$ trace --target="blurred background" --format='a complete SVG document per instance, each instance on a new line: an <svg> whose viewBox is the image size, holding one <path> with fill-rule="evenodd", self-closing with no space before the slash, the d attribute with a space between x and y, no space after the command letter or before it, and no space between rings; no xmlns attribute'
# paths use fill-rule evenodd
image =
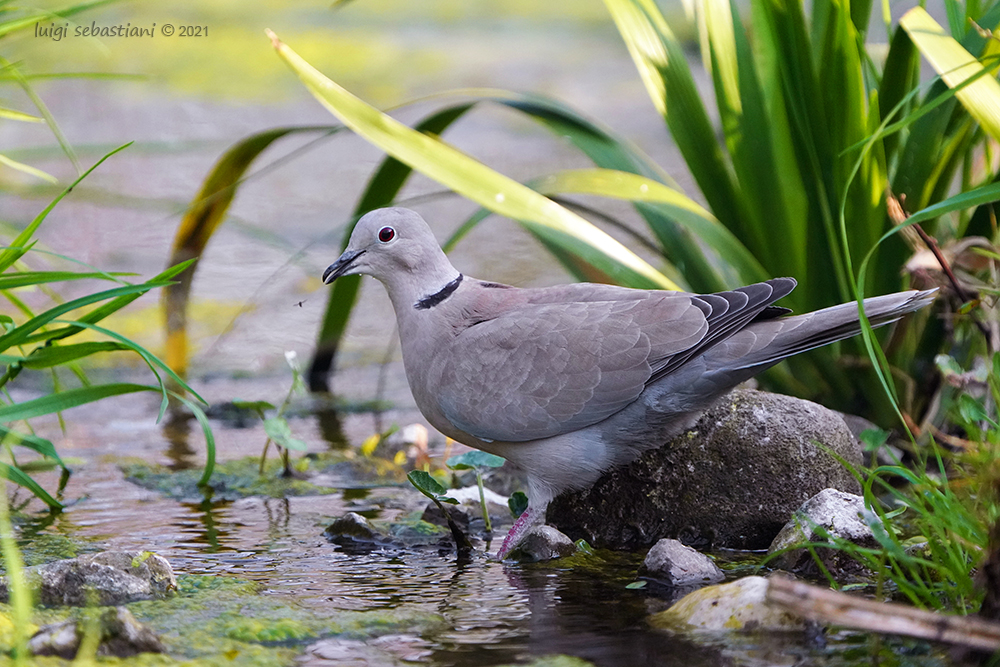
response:
<svg viewBox="0 0 1000 667"><path fill-rule="evenodd" d="M366 0L332 8L330 3L112 3L11 34L4 40L7 52L25 75L80 74L82 78L28 79L85 167L123 142L135 143L101 166L47 218L36 237L47 247L106 270L136 271L147 278L165 267L180 218L218 157L232 144L254 132L280 126L336 123L277 57L263 31L268 27L321 71L373 105L385 109L449 89L488 87L547 94L606 124L641 147L683 183L688 180L607 11L599 0L552 2L453 0L419 5L401 0ZM322 139L293 137L277 142L250 168L251 180L240 188L228 217L201 258L193 287L191 312L192 375L282 372L286 349L310 356L328 293L319 280L322 271L338 254L344 225L382 153L351 134ZM537 125L502 109L485 106L461 120L446 134L447 141L504 173L521 181L562 168L587 165L585 158ZM521 285L552 284L570 279L533 240L513 223L499 221L477 229L456 248L453 262L468 275ZM361 297L368 306L356 309L340 360L347 365L381 357L395 326L382 288L366 279ZM0 146L5 154L68 182L77 173L46 125L0 122ZM0 208L5 223L23 228L60 188L9 169L0 170ZM149 295L115 318L113 327L162 353L163 339L155 295ZM452 195L420 207L443 240L475 207ZM75 37L76 28L129 25L153 30L153 37ZM3 91L7 107L31 108L26 92L8 82ZM416 103L394 113L405 122L415 122L432 109L432 103ZM404 197L442 190L418 174L404 192ZM70 27L66 38L35 34L54 25ZM208 34L180 38L181 26L202 26ZM162 34L167 23L176 28L172 37Z"/></svg>

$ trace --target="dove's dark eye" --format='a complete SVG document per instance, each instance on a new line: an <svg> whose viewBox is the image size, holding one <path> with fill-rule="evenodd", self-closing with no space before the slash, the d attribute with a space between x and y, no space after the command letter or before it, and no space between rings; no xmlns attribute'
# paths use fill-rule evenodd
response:
<svg viewBox="0 0 1000 667"><path fill-rule="evenodd" d="M383 227L378 234L378 238L380 242L386 243L392 240L395 236L395 230L391 227Z"/></svg>

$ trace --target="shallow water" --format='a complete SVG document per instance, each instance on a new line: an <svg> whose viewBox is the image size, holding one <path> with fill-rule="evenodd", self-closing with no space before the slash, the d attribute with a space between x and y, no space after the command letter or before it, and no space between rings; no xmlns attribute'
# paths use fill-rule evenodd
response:
<svg viewBox="0 0 1000 667"><path fill-rule="evenodd" d="M53 519L33 500L23 508L35 517L22 527L22 540L61 534L85 545L85 549L152 550L167 558L179 574L231 576L260 583L262 595L322 617L343 613L388 611L439 615L443 621L418 631L373 637L337 636L293 643L302 665L381 665L486 666L525 662L540 656L564 654L605 666L664 665L867 664L870 656L856 637L831 637L829 645L814 643L803 634L706 638L696 643L649 627L646 618L669 605L665 592L655 589L629 590L643 555L600 552L588 559L534 564L500 563L488 560L480 549L469 562L459 563L454 552L428 548L342 549L323 538L324 527L347 511L360 511L371 518L391 518L401 512L395 504L379 500L400 492L392 488L354 489L316 496L187 502L171 499L127 481L116 463L130 456L183 468L198 461L202 452L197 432L182 436L151 423L149 397L132 397L92 407L89 420L71 420L63 453L78 462L63 496L72 504ZM221 420L212 420L223 460L258 454L264 439L260 427L235 428ZM308 439L313 451L340 447L340 442L323 442L318 418L308 415L292 419L292 430ZM939 664L941 660L925 648L900 645L892 649L904 664ZM373 414L342 414L345 430L363 430ZM231 381L246 394L275 379ZM382 420L407 416L406 409L382 414ZM55 474L38 477L47 488L55 487ZM27 499L20 490L14 501Z"/></svg>

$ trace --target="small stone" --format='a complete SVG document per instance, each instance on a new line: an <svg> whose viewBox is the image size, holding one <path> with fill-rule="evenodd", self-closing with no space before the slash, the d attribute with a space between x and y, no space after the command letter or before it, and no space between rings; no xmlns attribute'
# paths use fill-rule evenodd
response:
<svg viewBox="0 0 1000 667"><path fill-rule="evenodd" d="M162 653L166 650L159 638L152 630L138 622L125 607L116 607L105 611L100 616L100 631L101 637L97 652L98 656L128 657L147 652ZM72 620L42 627L29 641L29 649L36 655L55 655L69 660L75 657L83 637L88 630L85 621Z"/></svg>
<svg viewBox="0 0 1000 667"><path fill-rule="evenodd" d="M379 534L367 519L359 514L353 512L349 512L342 517L337 519L325 529L324 536L329 540L337 544L343 544L372 543L378 540Z"/></svg>
<svg viewBox="0 0 1000 667"><path fill-rule="evenodd" d="M650 623L655 627L679 632L758 631L774 631L803 630L806 626L804 619L769 605L765 601L768 582L764 577L748 576L730 583L707 586L688 594L669 608L650 617Z"/></svg>
<svg viewBox="0 0 1000 667"><path fill-rule="evenodd" d="M522 560L537 562L550 560L571 555L576 552L576 546L568 537L553 527L546 525L541 525L534 528L528 532L514 554Z"/></svg>
<svg viewBox="0 0 1000 667"><path fill-rule="evenodd" d="M113 567L138 577L149 582L152 589L159 597L164 597L170 593L177 590L177 581L171 566L165 558L149 551L107 551L90 556L92 562Z"/></svg>
<svg viewBox="0 0 1000 667"><path fill-rule="evenodd" d="M877 521L877 517L866 508L862 497L833 489L825 489L804 503L774 539L768 551L772 554L792 548L769 562L771 566L808 576L819 574L819 569L809 551L804 548L793 548L799 545L820 542L827 543L832 538L840 538L865 548L876 548L878 544L867 521L863 517ZM867 569L843 551L835 548L814 548L816 554L833 576L839 580L868 574Z"/></svg>
<svg viewBox="0 0 1000 667"><path fill-rule="evenodd" d="M166 560L149 552L132 551L128 552L106 552L48 563L25 569L25 575L29 586L36 590L38 602L48 606L87 606L91 605L110 606L165 596L178 587L172 569ZM0 601L7 602L8 594L6 578L0 578Z"/></svg>
<svg viewBox="0 0 1000 667"><path fill-rule="evenodd" d="M639 575L659 581L673 587L690 587L716 583L724 580L724 574L709 557L675 540L666 538L660 540L651 548L639 570Z"/></svg>

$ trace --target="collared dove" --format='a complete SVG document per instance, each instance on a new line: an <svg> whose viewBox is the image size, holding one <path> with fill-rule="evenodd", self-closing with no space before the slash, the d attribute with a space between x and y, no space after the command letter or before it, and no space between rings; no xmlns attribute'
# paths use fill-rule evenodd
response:
<svg viewBox="0 0 1000 667"><path fill-rule="evenodd" d="M856 302L795 316L772 304L795 288L795 279L778 278L721 293L704 295L581 283L542 288L521 288L465 277L453 267L422 217L405 208L373 210L358 221L345 251L323 274L325 284L350 273L373 276L384 284L396 313L406 375L416 404L432 426L460 443L501 456L527 474L530 506L513 525L496 556L504 559L534 525L544 520L547 504L562 491L590 486L606 469L629 462L644 450L655 447L692 426L704 410L731 388L789 356L858 334L860 328ZM935 290L906 292L865 299L865 311L873 326L889 323L932 302Z"/></svg>

